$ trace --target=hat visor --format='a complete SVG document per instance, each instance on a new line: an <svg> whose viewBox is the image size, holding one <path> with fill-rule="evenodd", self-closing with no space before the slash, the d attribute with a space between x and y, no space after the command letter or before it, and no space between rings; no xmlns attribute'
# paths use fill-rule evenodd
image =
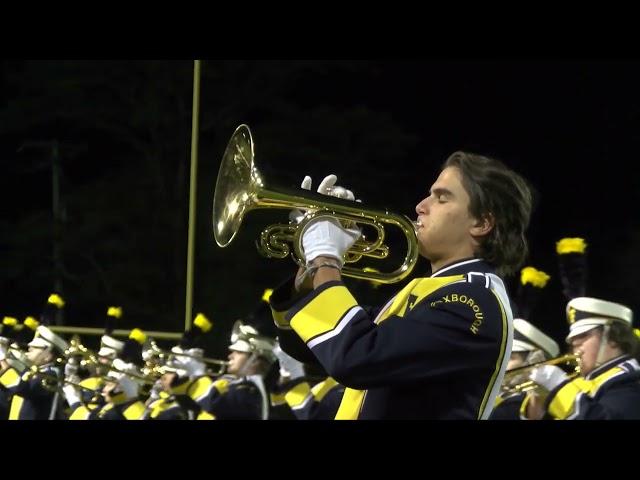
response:
<svg viewBox="0 0 640 480"><path fill-rule="evenodd" d="M571 327L570 332L566 338L566 342L568 342L575 337L607 323L607 320L599 319L590 319L592 320L581 321L574 323Z"/></svg>
<svg viewBox="0 0 640 480"><path fill-rule="evenodd" d="M512 348L512 352L525 352L532 351L537 349L539 348L535 346L520 340L515 340L514 338Z"/></svg>

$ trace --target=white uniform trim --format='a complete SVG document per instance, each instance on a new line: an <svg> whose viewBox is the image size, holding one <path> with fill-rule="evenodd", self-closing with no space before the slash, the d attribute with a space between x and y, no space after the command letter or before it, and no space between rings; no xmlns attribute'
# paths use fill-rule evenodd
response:
<svg viewBox="0 0 640 480"><path fill-rule="evenodd" d="M338 324L334 329L319 336L309 341L307 344L310 349L330 339L339 334L354 317L358 313L363 311L362 307L355 305L349 310Z"/></svg>

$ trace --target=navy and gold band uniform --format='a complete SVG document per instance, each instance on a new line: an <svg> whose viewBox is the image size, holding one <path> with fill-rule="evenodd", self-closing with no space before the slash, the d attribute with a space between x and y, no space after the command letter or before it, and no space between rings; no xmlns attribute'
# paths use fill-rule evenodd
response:
<svg viewBox="0 0 640 480"><path fill-rule="evenodd" d="M240 377L232 375L225 375L215 381L204 410L221 420L258 420L263 419L264 402L269 400L265 396L264 386L261 375L252 375Z"/></svg>
<svg viewBox="0 0 640 480"><path fill-rule="evenodd" d="M107 403L101 408L91 411L88 420L144 420L145 407L144 403L138 399L132 399L119 404Z"/></svg>
<svg viewBox="0 0 640 480"><path fill-rule="evenodd" d="M102 377L91 376L80 381L79 385L84 388L79 389L79 395L80 401L67 406L67 414L69 420L86 420L90 418L91 414L95 411L96 413L106 405L106 401L102 393L105 382Z"/></svg>
<svg viewBox="0 0 640 480"><path fill-rule="evenodd" d="M277 387L271 394L271 402L273 406L283 405L284 404L288 405L295 418L299 420L329 420L334 419L337 412L344 393L345 387L332 378L328 377L312 386L306 379L301 378L287 382Z"/></svg>
<svg viewBox="0 0 640 480"><path fill-rule="evenodd" d="M0 376L0 382L7 390L11 397L9 420L49 420L56 392L44 386L40 375L34 375L32 371L28 370L21 374L12 367L8 367ZM46 375L59 377L62 373L52 364L39 367L39 371ZM60 402L60 407L55 413L55 419L63 419L62 406L63 402Z"/></svg>
<svg viewBox="0 0 640 480"><path fill-rule="evenodd" d="M570 420L617 420L640 419L640 365L637 360L626 354L602 364L584 377L580 376L565 381L550 392L545 401L544 407L546 419Z"/></svg>
<svg viewBox="0 0 640 480"><path fill-rule="evenodd" d="M146 418L154 420L212 420L217 418L206 410L206 409L228 382L223 378L213 379L206 374L192 379L186 379L171 388L171 392L160 392L159 398L151 402L147 407Z"/></svg>
<svg viewBox="0 0 640 480"><path fill-rule="evenodd" d="M526 393L521 392L505 395L501 394L497 397L495 405L489 419L492 420L516 420L521 419L521 409L527 395Z"/></svg>
<svg viewBox="0 0 640 480"><path fill-rule="evenodd" d="M361 308L341 281L329 282L300 298L290 298L293 280L282 285L272 294L271 303L275 323L280 329L279 339L282 349L298 360L306 362L310 355L301 353L299 337L317 358L331 377L347 387L335 419L486 419L493 408L511 351L513 332L511 307L503 282L486 262L472 257L444 267L427 278L415 278L379 310Z"/></svg>

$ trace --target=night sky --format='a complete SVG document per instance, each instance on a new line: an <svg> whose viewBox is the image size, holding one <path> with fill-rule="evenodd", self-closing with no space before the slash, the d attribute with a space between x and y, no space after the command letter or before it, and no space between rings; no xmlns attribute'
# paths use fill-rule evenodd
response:
<svg viewBox="0 0 640 480"><path fill-rule="evenodd" d="M284 220L270 211L250 214L233 244L225 251L216 246L211 231L211 205L217 170L226 143L236 126L246 122L253 130L258 166L268 182L295 188L307 173L317 182L331 172L367 204L386 207L413 218L415 204L425 196L443 161L455 150L466 150L497 157L525 176L536 190L536 207L529 230L530 264L552 276L530 320L561 341L567 330L554 242L565 236L583 236L588 244L589 277L588 294L624 303L638 312L640 301L633 273L639 267L638 180L634 171L640 138L640 61L458 61L454 60L354 61L203 61L194 311L204 311L221 329L215 348L222 349L232 321L253 312L265 288L274 286L294 270L291 261L260 258L253 244L265 221ZM180 330L183 325L191 121L192 61L128 61L51 62L4 61L0 81L0 145L2 212L0 250L3 260L0 300L3 315L37 314L53 287L56 274L52 260L51 147L20 149L27 141L60 141L61 193L65 211L61 237L65 267L62 290L68 304L66 324L100 326L107 305L121 303L128 314L125 328L139 326L151 330ZM400 285L369 290L359 287L367 301L383 303ZM415 273L425 273L426 265L421 261Z"/></svg>

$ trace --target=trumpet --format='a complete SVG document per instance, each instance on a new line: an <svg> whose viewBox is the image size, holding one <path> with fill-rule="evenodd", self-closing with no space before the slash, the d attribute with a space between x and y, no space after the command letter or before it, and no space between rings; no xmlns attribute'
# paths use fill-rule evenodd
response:
<svg viewBox="0 0 640 480"><path fill-rule="evenodd" d="M407 250L402 264L391 272L371 271L345 266L342 271L343 275L388 284L400 281L410 274L417 262L418 248L416 224L404 215L393 214L386 210L365 209L362 204L333 197L306 192L302 195L299 191L271 190L266 188L259 172L254 163L254 145L249 127L243 124L237 128L228 143L222 159L215 187L213 206L213 232L217 244L223 248L229 245L237 233L246 213L252 210L263 208L298 209L307 212L300 223L270 225L261 232L258 251L266 257L283 259L291 253L296 263L303 266L302 233L306 225L320 217L331 217L350 224L368 225L376 231L376 238L371 240L361 237L345 255L345 264L357 262L364 256L382 260L389 255L389 248L385 243L385 224L398 227L406 238Z"/></svg>
<svg viewBox="0 0 640 480"><path fill-rule="evenodd" d="M82 390L90 391L95 394L95 390L67 379L63 376L41 371L39 366L32 366L29 370L29 375L36 376L40 379L42 385L46 390L54 392L61 391L63 385L70 385ZM56 363L61 363L57 361Z"/></svg>
<svg viewBox="0 0 640 480"><path fill-rule="evenodd" d="M95 367L97 371L101 367L106 366L99 360L109 357L104 357L89 349L80 343L78 338L73 338L70 343L70 347L64 352L63 357L65 362L72 357L81 357L82 359L79 365L86 367ZM144 375L140 375L117 368L111 364L108 366L108 370L117 373L123 374L130 377L143 384L152 385L155 383L155 379L151 379ZM106 382L113 382L114 378L104 375L99 376Z"/></svg>
<svg viewBox="0 0 640 480"><path fill-rule="evenodd" d="M150 348L151 354L156 356L157 358L161 359L162 363L166 363L177 356L198 359L206 364L217 365L218 369L213 371L211 375L221 375L224 373L229 362L222 360L206 357L202 357L184 352L179 353L163 349L158 346L153 339L150 343ZM154 371L160 374L165 373L162 366L155 365L151 362L147 361L146 367L147 371Z"/></svg>
<svg viewBox="0 0 640 480"><path fill-rule="evenodd" d="M533 390L539 387L536 383L531 380L526 380L519 383L514 383L519 377L528 379L528 375L536 368L546 365L550 365L567 364L573 367L572 376L580 375L580 368L581 358L579 354L571 353L539 362L512 369L506 372L503 381L503 387L502 391L505 393L521 393Z"/></svg>

